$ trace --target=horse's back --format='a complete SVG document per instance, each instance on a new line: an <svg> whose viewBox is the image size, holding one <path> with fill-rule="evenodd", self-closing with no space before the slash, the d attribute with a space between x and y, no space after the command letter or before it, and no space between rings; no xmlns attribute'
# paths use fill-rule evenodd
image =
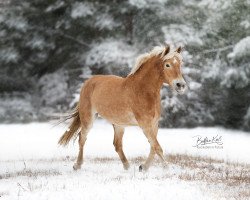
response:
<svg viewBox="0 0 250 200"><path fill-rule="evenodd" d="M122 104L121 99L123 96L123 99L125 95L124 86L124 78L112 75L98 75L93 77L92 77L87 84L90 84L93 90L92 92L91 99L94 105L100 104L104 104L107 106L111 106L111 104L115 104L119 103Z"/></svg>
<svg viewBox="0 0 250 200"><path fill-rule="evenodd" d="M124 78L118 76L112 75L96 75L92 77L86 81L88 85L89 84L93 84L98 87L99 86L106 85L104 86L111 84L121 84L119 83L123 82Z"/></svg>
<svg viewBox="0 0 250 200"><path fill-rule="evenodd" d="M117 92L120 91L124 81L124 78L118 76L112 75L96 75L91 78L87 80L84 84L83 89L91 90L91 96L96 96L101 95L98 93L101 93L102 97L105 94L109 94L113 92Z"/></svg>

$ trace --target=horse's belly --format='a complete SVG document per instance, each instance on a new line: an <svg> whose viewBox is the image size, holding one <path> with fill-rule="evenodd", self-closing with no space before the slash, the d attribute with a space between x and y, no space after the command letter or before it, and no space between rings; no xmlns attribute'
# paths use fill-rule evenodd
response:
<svg viewBox="0 0 250 200"><path fill-rule="evenodd" d="M117 112L111 109L109 111L104 113L105 112L98 112L99 115L103 118L109 121L110 123L123 126L133 126L138 125L137 121L133 113L129 111L121 112Z"/></svg>
<svg viewBox="0 0 250 200"><path fill-rule="evenodd" d="M122 125L137 125L137 122L129 104L130 104L131 98L127 92L126 88L123 83L124 79L119 77L111 76L105 77L96 77L94 84L94 90L91 97L91 101L92 107L101 117L106 119L113 124Z"/></svg>

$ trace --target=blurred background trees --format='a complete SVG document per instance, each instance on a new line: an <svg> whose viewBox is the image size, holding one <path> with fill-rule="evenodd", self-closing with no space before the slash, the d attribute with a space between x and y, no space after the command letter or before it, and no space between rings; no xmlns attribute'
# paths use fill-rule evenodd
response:
<svg viewBox="0 0 250 200"><path fill-rule="evenodd" d="M220 125L231 128L250 130L250 0L192 0L188 1L180 0L117 0L107 1L87 0L83 1L67 0L10 0L0 3L0 122L27 122L35 120L47 120L54 112L63 112L73 107L78 98L78 93L83 81L95 74L115 74L125 77L129 72L136 58L140 54L150 50L153 46L162 44L166 42L185 46L183 72L189 85L189 92L183 96L177 96L168 88L162 88L162 117L160 125L164 127L187 127Z"/></svg>

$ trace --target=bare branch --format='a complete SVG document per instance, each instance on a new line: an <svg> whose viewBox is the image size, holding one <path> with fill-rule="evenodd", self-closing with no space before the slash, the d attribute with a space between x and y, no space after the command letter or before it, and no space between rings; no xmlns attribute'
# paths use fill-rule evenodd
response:
<svg viewBox="0 0 250 200"><path fill-rule="evenodd" d="M86 43L71 36L58 31L57 32L57 33L64 37L73 41L84 46L91 47Z"/></svg>
<svg viewBox="0 0 250 200"><path fill-rule="evenodd" d="M224 47L213 49L204 50L203 53L204 54L212 53L216 53L228 50L229 49L231 49L235 46L233 45L229 45Z"/></svg>
<svg viewBox="0 0 250 200"><path fill-rule="evenodd" d="M85 42L74 37L70 35L66 34L59 30L57 30L51 29L46 27L46 29L44 28L39 27L35 26L33 26L33 28L40 31L47 32L47 33L50 32L53 34L57 34L61 35L61 36L71 40L83 46L90 47L90 45Z"/></svg>

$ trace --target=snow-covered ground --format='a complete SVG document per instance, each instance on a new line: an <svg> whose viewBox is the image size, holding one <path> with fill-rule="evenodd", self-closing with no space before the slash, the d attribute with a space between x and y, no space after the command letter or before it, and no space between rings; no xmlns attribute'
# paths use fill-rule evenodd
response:
<svg viewBox="0 0 250 200"><path fill-rule="evenodd" d="M66 125L54 126L48 123L40 123L9 125L0 125L0 199L7 199L114 199L224 199L233 198L242 199L250 197L250 134L219 128L171 129L159 129L158 139L164 151L169 164L168 168L163 167L157 158L148 172L139 172L138 167L145 159L149 152L149 145L141 130L136 127L127 127L123 141L125 153L132 166L128 171L124 170L113 145L113 132L112 125L100 120L95 122L89 134L85 147L85 162L81 170L73 172L72 167L78 151L78 144L72 142L66 149L57 145L57 141L67 127ZM198 148L194 147L197 141L197 135L209 138L218 135L223 143L219 148Z"/></svg>

